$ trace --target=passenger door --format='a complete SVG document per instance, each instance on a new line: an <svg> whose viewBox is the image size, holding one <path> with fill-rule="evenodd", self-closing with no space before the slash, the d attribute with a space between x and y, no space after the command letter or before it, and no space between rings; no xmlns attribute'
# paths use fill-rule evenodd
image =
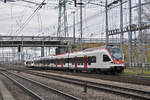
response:
<svg viewBox="0 0 150 100"><path fill-rule="evenodd" d="M109 68L110 66L111 59L110 58L107 54L103 54L102 57L103 64L103 68Z"/></svg>

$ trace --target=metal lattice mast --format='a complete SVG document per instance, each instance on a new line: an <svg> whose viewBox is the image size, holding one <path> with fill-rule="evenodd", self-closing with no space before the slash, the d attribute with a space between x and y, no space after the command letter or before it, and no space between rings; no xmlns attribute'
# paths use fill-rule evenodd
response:
<svg viewBox="0 0 150 100"><path fill-rule="evenodd" d="M67 0L64 0L64 33L66 38L68 34L68 26L67 28L68 24L67 21L67 17L66 4Z"/></svg>
<svg viewBox="0 0 150 100"><path fill-rule="evenodd" d="M59 14L58 21L58 26L57 33L57 37L60 37L61 29L61 18L62 14L61 16L61 10L62 8L60 4L61 4L61 0L59 0L59 10L58 14L59 12L58 16Z"/></svg>
<svg viewBox="0 0 150 100"><path fill-rule="evenodd" d="M143 65L143 44L142 46L143 42L143 34L141 29L139 31L139 62L142 67ZM141 28L141 25L142 23L141 18L141 13L142 15L141 11L142 13L141 8L141 0L138 0L139 4L138 18L138 23Z"/></svg>
<svg viewBox="0 0 150 100"><path fill-rule="evenodd" d="M105 3L105 11L106 9L105 14L106 19L105 20L105 24L106 36L106 45L108 45L109 38L108 35L108 1L106 0Z"/></svg>
<svg viewBox="0 0 150 100"><path fill-rule="evenodd" d="M129 31L128 35L129 39L129 66L132 66L132 31ZM131 1L131 0L129 0L129 25L131 30L132 20L132 11L131 4L132 6Z"/></svg>
<svg viewBox="0 0 150 100"><path fill-rule="evenodd" d="M80 0L80 5L81 3L80 8L80 28L81 40L80 38L81 49L83 49L82 45L82 41L83 31L83 24L82 20L83 22L82 13L82 0Z"/></svg>
<svg viewBox="0 0 150 100"><path fill-rule="evenodd" d="M66 6L67 0L59 0L59 12L58 16L59 14L58 21L58 26L57 33L57 37L60 37L61 35L66 37L68 32L67 23L67 17ZM63 33L64 33L64 34L63 35Z"/></svg>
<svg viewBox="0 0 150 100"><path fill-rule="evenodd" d="M121 32L120 37L120 47L123 52L123 7L122 0L120 0L120 28Z"/></svg>

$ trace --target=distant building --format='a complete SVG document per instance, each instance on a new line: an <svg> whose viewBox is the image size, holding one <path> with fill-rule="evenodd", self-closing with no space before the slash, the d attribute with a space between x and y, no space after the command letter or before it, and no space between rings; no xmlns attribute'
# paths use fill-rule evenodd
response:
<svg viewBox="0 0 150 100"><path fill-rule="evenodd" d="M150 31L146 32L144 38L145 42L150 43L150 32L148 32Z"/></svg>

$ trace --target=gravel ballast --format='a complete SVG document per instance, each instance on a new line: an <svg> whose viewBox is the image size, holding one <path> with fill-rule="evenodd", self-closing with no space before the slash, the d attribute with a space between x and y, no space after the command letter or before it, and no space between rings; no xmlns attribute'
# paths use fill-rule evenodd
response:
<svg viewBox="0 0 150 100"><path fill-rule="evenodd" d="M72 95L76 96L82 99L83 100L132 100L129 98L119 96L121 95L117 95L109 93L108 93L101 91L96 90L88 89L88 92L86 93L84 93L83 87L70 84L62 82L49 79L45 78L32 75L21 72L16 74L22 75L29 78L36 80L45 84L49 86L57 89L62 91L66 93L68 93Z"/></svg>
<svg viewBox="0 0 150 100"><path fill-rule="evenodd" d="M20 88L17 86L11 81L2 75L0 73L0 79L2 80L6 87L10 92L15 99L16 100L35 100L35 99L31 97L27 94Z"/></svg>

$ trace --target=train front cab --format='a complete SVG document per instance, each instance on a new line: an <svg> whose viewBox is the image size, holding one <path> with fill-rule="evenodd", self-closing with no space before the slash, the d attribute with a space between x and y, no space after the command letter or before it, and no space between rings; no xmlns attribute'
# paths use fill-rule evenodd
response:
<svg viewBox="0 0 150 100"><path fill-rule="evenodd" d="M26 67L30 68L34 66L34 62L32 60L30 61L26 61L25 64Z"/></svg>
<svg viewBox="0 0 150 100"><path fill-rule="evenodd" d="M113 73L120 73L124 70L123 57L124 59L122 51L118 48L116 47L111 47L106 49L108 55L106 56L107 55L103 55L103 62L109 63L110 65L109 64L110 68L109 70Z"/></svg>
<svg viewBox="0 0 150 100"><path fill-rule="evenodd" d="M99 55L101 55L99 59L100 60L101 60L98 65L99 65L99 67L100 69L98 70L104 73L108 73L112 74L117 73L121 73L123 71L124 67L124 65L122 64L115 64L113 58L112 60L111 56L106 53L102 53Z"/></svg>

